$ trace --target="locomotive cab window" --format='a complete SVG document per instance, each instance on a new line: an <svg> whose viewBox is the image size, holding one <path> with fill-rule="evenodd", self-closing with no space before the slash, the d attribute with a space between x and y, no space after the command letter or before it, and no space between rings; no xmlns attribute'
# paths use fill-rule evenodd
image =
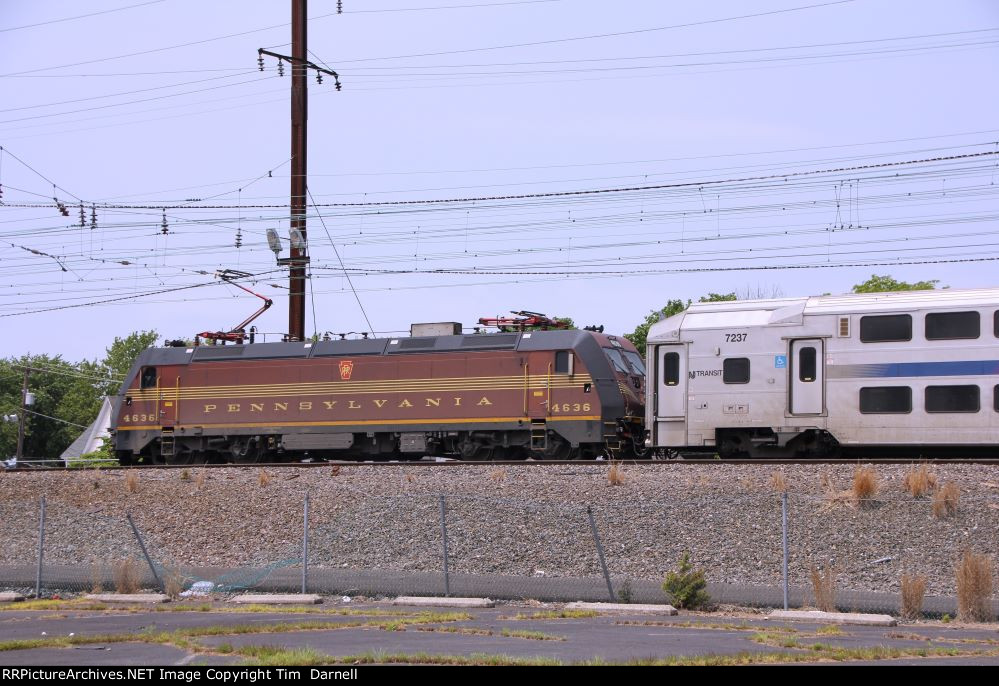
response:
<svg viewBox="0 0 999 686"><path fill-rule="evenodd" d="M925 336L927 340L942 340L977 339L980 335L980 316L978 312L972 311L965 312L950 312L928 313L925 318Z"/></svg>
<svg viewBox="0 0 999 686"><path fill-rule="evenodd" d="M904 386L892 386L888 387L864 387L860 389L859 404L860 412L864 414L903 414L910 413L912 409L912 392L910 387Z"/></svg>
<svg viewBox="0 0 999 686"><path fill-rule="evenodd" d="M679 353L674 352L664 353L663 360L663 384L666 386L677 386L679 383Z"/></svg>
<svg viewBox="0 0 999 686"><path fill-rule="evenodd" d="M977 413L980 409L980 393L978 385L949 385L947 386L928 386L925 390L925 408L927 413Z"/></svg>
<svg viewBox="0 0 999 686"><path fill-rule="evenodd" d="M814 382L816 378L817 359L816 348L812 347L804 347L799 350L798 369L799 380L803 382Z"/></svg>
<svg viewBox="0 0 999 686"><path fill-rule="evenodd" d="M146 367L142 369L140 380L140 385L141 389L154 388L157 384L157 371L156 367Z"/></svg>
<svg viewBox="0 0 999 686"><path fill-rule="evenodd" d="M573 353L566 351L557 351L555 354L555 365L554 369L555 373L559 373L572 375L574 371L574 364Z"/></svg>
<svg viewBox="0 0 999 686"><path fill-rule="evenodd" d="M723 382L727 384L744 384L749 382L750 378L750 362L749 358L729 358L724 360L723 365Z"/></svg>
<svg viewBox="0 0 999 686"><path fill-rule="evenodd" d="M617 372L625 374L629 374L630 372L629 368L622 355L618 350L610 348L604 348L604 352Z"/></svg>
<svg viewBox="0 0 999 686"><path fill-rule="evenodd" d="M888 315L864 316L860 318L860 338L863 343L898 341L909 341L912 337L912 315L904 314L902 315Z"/></svg>

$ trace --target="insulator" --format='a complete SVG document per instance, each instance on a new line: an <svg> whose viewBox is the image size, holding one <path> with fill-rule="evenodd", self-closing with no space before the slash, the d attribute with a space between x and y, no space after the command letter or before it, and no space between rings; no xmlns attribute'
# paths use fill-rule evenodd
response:
<svg viewBox="0 0 999 686"><path fill-rule="evenodd" d="M261 53L258 56L258 66L260 71L264 71L264 59Z"/></svg>
<svg viewBox="0 0 999 686"><path fill-rule="evenodd" d="M323 81L323 77L322 72L317 71L316 73L317 83L321 85Z"/></svg>
<svg viewBox="0 0 999 686"><path fill-rule="evenodd" d="M278 62L278 72L279 76L283 77L284 75L284 71L283 60L279 59Z"/></svg>
<svg viewBox="0 0 999 686"><path fill-rule="evenodd" d="M169 229L165 212L165 208L163 211L161 227L161 233L165 235L169 234Z"/></svg>
<svg viewBox="0 0 999 686"><path fill-rule="evenodd" d="M79 207L80 225L83 229L86 225L86 217L84 207L82 202Z"/></svg>
<svg viewBox="0 0 999 686"><path fill-rule="evenodd" d="M235 246L237 249L241 248L242 242L242 240L241 229L238 229L237 232L235 240Z"/></svg>
<svg viewBox="0 0 999 686"><path fill-rule="evenodd" d="M335 88L337 91L341 91L342 86L340 81L338 80L340 79L336 79L335 84Z"/></svg>
<svg viewBox="0 0 999 686"><path fill-rule="evenodd" d="M92 231L97 228L97 218L95 205L92 205L91 214L91 225L90 227Z"/></svg>
<svg viewBox="0 0 999 686"><path fill-rule="evenodd" d="M0 201L2 201L3 193L3 188L1 183L0 185Z"/></svg>
<svg viewBox="0 0 999 686"><path fill-rule="evenodd" d="M342 0L337 0L337 12L338 14L342 14Z"/></svg>

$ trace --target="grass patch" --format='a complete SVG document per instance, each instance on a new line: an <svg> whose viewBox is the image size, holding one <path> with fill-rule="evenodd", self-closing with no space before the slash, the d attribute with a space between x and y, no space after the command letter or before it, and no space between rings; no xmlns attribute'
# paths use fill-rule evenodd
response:
<svg viewBox="0 0 999 686"><path fill-rule="evenodd" d="M512 616L501 616L500 619L515 620L534 620L557 619L581 619L599 616L598 612L591 610L554 610L550 611L541 611L528 614L519 613Z"/></svg>
<svg viewBox="0 0 999 686"><path fill-rule="evenodd" d="M36 599L8 604L0 604L0 611L16 611L29 610L34 611L57 610L102 611L109 609L107 605L83 599L60 600L48 599Z"/></svg>
<svg viewBox="0 0 999 686"><path fill-rule="evenodd" d="M816 632L817 635L838 636L845 635L845 633L839 626L835 625L827 625L819 628Z"/></svg>
<svg viewBox="0 0 999 686"><path fill-rule="evenodd" d="M966 548L956 568L956 579L958 606L958 619L962 621L983 622L993 619L990 598L993 589L992 570L991 560L984 554L980 555Z"/></svg>
<svg viewBox="0 0 999 686"><path fill-rule="evenodd" d="M813 565L810 571L810 577L812 584L815 603L819 610L827 612L836 612L835 599L835 568L831 565L823 572Z"/></svg>
<svg viewBox="0 0 999 686"><path fill-rule="evenodd" d="M909 471L904 480L904 489L914 497L919 498L924 496L936 489L938 484L936 476L929 472L927 465L923 464L918 467Z"/></svg>
<svg viewBox="0 0 999 686"><path fill-rule="evenodd" d="M784 493L788 492L789 482L787 477L783 471L776 471L771 475L770 484L771 489L778 493Z"/></svg>
<svg viewBox="0 0 999 686"><path fill-rule="evenodd" d="M956 515L958 508L960 497L960 491L957 485L952 482L946 482L935 493L932 500L932 511L935 517L940 518L950 517Z"/></svg>
<svg viewBox="0 0 999 686"><path fill-rule="evenodd" d="M623 626L645 626L687 628L700 628L712 630L745 631L756 631L755 627L744 624L740 624L705 622L701 623L686 621L676 621L672 622L660 620L616 620L612 624ZM784 631L788 633L796 633L795 629L777 627L773 627L770 631Z"/></svg>
<svg viewBox="0 0 999 686"><path fill-rule="evenodd" d="M552 635L537 631L519 630L512 630L504 628L501 632L501 636L532 640L551 641L566 641L565 637Z"/></svg>
<svg viewBox="0 0 999 686"><path fill-rule="evenodd" d="M858 467L854 472L851 492L855 503L860 507L870 507L873 503L876 496L879 490L879 485L876 473L871 467Z"/></svg>
<svg viewBox="0 0 999 686"><path fill-rule="evenodd" d="M907 573L903 573L901 580L901 597L902 601L901 614L902 618L909 620L914 620L919 618L922 614L922 608L927 582L926 576L917 574L911 576Z"/></svg>

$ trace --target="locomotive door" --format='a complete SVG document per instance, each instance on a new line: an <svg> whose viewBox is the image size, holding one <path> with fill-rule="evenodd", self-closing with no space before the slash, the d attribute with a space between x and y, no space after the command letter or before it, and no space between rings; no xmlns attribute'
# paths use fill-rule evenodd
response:
<svg viewBox="0 0 999 686"><path fill-rule="evenodd" d="M789 409L791 415L821 415L824 410L824 359L822 339L802 339L790 341L790 363L788 371L790 382L788 387L789 395Z"/></svg>
<svg viewBox="0 0 999 686"><path fill-rule="evenodd" d="M686 431L687 387L688 378L687 371L687 347L683 344L677 345L661 345L656 348L656 358L655 446L685 446L687 442Z"/></svg>

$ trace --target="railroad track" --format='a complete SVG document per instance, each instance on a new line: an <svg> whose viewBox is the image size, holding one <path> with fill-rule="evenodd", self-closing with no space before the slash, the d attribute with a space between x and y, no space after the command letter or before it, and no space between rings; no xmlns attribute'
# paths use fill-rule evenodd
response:
<svg viewBox="0 0 999 686"><path fill-rule="evenodd" d="M332 461L262 463L191 464L187 465L135 465L124 467L116 465L89 467L69 467L31 464L4 469L8 473L29 472L77 472L97 469L110 471L126 470L228 469L322 468L337 467L397 467L402 466L419 468L436 467L489 466L493 467L512 466L542 467L608 465L612 461L602 460L541 461L530 460L502 461L420 460L416 461L386 461L382 462ZM877 464L907 464L916 463L939 464L966 464L999 465L999 458L992 456L966 456L951 458L927 458L919 456L902 457L856 456L851 458L829 459L757 458L729 459L682 457L670 460L620 460L615 462L633 467L641 467L667 464L684 465L801 465L834 465L864 463Z"/></svg>

